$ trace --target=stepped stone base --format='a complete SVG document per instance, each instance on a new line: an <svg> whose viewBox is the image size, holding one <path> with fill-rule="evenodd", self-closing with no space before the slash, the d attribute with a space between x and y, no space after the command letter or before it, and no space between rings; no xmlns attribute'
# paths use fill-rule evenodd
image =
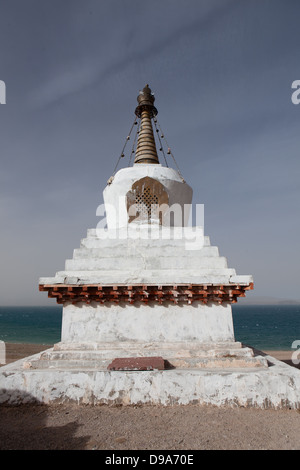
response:
<svg viewBox="0 0 300 470"><path fill-rule="evenodd" d="M172 369L176 368L183 369L202 369L243 368L268 367L267 361L261 356L254 356L252 349L247 347L242 347L240 342L200 345L196 342L168 343L139 343L126 341L117 343L58 343L51 349L40 354L40 356L31 361L25 361L23 365L24 368L40 369L55 368L59 370L85 370L92 369L106 371L110 363L117 358L126 358L130 357L139 359L149 357L162 357L168 364L168 369Z"/></svg>
<svg viewBox="0 0 300 470"><path fill-rule="evenodd" d="M220 406L251 406L263 408L300 408L300 371L269 356L251 356L259 359L260 366L252 367L223 367L177 368L166 370L138 371L113 371L98 367L89 362L86 367L74 355L72 367L70 357L66 360L67 355L65 349L62 356L55 359L55 354L61 352L60 347L35 355L0 368L0 403L16 404L34 402L47 404L72 402L92 405L107 404L138 405L136 404L167 405L208 404ZM261 358L268 363L268 367L264 367ZM71 354L75 354L74 349Z"/></svg>

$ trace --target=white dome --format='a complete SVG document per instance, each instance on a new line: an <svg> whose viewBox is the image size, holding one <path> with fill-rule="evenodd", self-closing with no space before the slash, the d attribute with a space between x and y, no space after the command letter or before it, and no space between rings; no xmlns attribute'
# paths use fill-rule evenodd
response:
<svg viewBox="0 0 300 470"><path fill-rule="evenodd" d="M106 212L107 225L109 229L126 227L130 223L137 223L137 221L144 223L160 223L164 225L182 226L187 224L189 216L189 211L192 200L193 189L185 182L180 174L176 170L157 164L139 164L119 170L111 181L104 190L103 194ZM157 208L157 206L161 207L164 212L164 216L160 222L156 216L151 211L150 206ZM172 212L177 211L177 215L170 218L166 213L166 206ZM144 207L148 213L146 217L141 218L140 207ZM131 217L133 206L139 217ZM181 211L182 217L177 217Z"/></svg>

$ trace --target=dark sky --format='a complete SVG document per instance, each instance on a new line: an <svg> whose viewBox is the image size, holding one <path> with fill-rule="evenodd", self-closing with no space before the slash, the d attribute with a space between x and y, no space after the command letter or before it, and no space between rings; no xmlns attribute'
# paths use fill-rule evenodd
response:
<svg viewBox="0 0 300 470"><path fill-rule="evenodd" d="M0 305L54 305L43 293L38 293L38 278L53 275L64 268L65 259L70 258L89 228L97 226L96 208L103 202L102 192L114 168L133 120L137 94L148 83L155 94L159 120L183 175L194 191L193 203L205 204L205 232L238 274L252 274L256 284L251 298L263 296L300 300L300 132L300 107L291 103L292 82L300 79L300 1L294 0L116 0L0 0L0 79L6 82L6 105L0 105L0 262Z"/></svg>

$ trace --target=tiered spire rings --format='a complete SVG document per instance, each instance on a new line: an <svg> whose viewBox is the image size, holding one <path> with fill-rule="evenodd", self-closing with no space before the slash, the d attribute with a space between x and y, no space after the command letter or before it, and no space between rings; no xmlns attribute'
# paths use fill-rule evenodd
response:
<svg viewBox="0 0 300 470"><path fill-rule="evenodd" d="M151 119L157 115L157 110L154 105L155 98L148 84L147 84L139 94L137 99L139 103L135 111L136 116L141 119L139 134L136 151L135 159L134 163L155 164L159 163L153 131Z"/></svg>

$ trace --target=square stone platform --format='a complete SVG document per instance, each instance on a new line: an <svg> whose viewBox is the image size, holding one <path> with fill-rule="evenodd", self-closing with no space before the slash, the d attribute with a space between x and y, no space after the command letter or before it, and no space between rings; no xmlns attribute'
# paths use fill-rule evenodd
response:
<svg viewBox="0 0 300 470"><path fill-rule="evenodd" d="M176 368L165 370L137 371L126 371L108 370L96 360L97 350L93 352L88 362L84 363L80 354L76 355L76 350L67 351L59 345L51 349L0 368L0 403L14 404L27 403L63 403L70 402L94 405L104 404L115 405L170 405L207 404L219 406L249 406L263 408L300 408L300 371L270 356L255 352L250 348L252 356L260 358L256 367L223 367L207 364L200 368ZM261 363L260 357L267 363Z"/></svg>

